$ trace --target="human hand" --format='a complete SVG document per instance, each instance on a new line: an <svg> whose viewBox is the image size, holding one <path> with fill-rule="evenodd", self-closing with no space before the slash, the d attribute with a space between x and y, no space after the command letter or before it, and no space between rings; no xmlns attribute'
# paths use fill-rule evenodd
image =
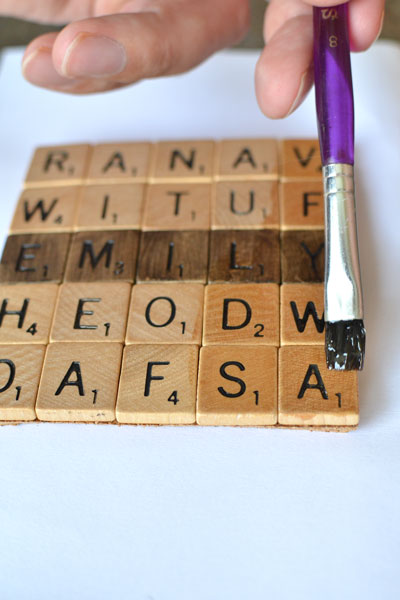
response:
<svg viewBox="0 0 400 600"><path fill-rule="evenodd" d="M264 25L264 37L266 45L256 66L256 92L259 105L264 114L271 118L282 118L289 115L302 103L313 83L313 70L312 66L313 42L312 5L332 7L341 3L345 0L271 0L265 16ZM356 51L366 50L379 35L382 28L384 15L384 0L349 0L349 27L351 50Z"/></svg>
<svg viewBox="0 0 400 600"><path fill-rule="evenodd" d="M113 89L147 78L183 72L198 64L219 49L236 43L246 34L249 23L249 0L30 0L0 0L0 13L48 23L70 23L59 33L47 33L33 40L26 49L23 59L23 73L27 80L34 84L54 90L72 93L90 93Z"/></svg>

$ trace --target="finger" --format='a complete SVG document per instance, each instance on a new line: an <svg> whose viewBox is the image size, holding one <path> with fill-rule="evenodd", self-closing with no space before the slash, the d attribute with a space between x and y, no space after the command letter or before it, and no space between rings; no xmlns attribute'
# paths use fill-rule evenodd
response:
<svg viewBox="0 0 400 600"><path fill-rule="evenodd" d="M265 115L271 118L282 118L288 115L296 109L304 99L313 84L312 57L313 24L311 15L300 15L287 21L272 38L263 50L256 67L256 93L258 102Z"/></svg>
<svg viewBox="0 0 400 600"><path fill-rule="evenodd" d="M59 74L56 70L53 63L52 54L54 43L57 37L57 33L48 33L38 37L32 42L28 46L24 54L22 62L22 72L24 77L33 84L43 87L58 88L69 88L75 84L74 80L66 78Z"/></svg>
<svg viewBox="0 0 400 600"><path fill-rule="evenodd" d="M349 5L349 25L351 48L356 51L366 50L379 36L383 25L385 0L350 0ZM311 5L320 6L334 6L342 3L342 0L271 0L270 5L267 11L264 26L264 35L266 43L274 35L287 20L300 15L311 14L312 9Z"/></svg>
<svg viewBox="0 0 400 600"><path fill-rule="evenodd" d="M100 82L104 89L110 89L146 78L182 72L196 65L219 48L236 42L245 34L248 25L249 13L247 0L204 0L200 3L195 0L176 0L170 4L164 1L148 2L142 0L139 4L151 5L152 11L108 15L69 24L56 38L52 52L55 69L63 78L85 81L85 92L97 91ZM138 2L129 2L129 8L138 7ZM82 84L78 89L82 94Z"/></svg>

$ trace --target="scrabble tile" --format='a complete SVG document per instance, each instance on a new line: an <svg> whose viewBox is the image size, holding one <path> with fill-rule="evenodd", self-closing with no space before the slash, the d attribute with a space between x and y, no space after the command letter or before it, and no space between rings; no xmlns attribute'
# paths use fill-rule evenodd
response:
<svg viewBox="0 0 400 600"><path fill-rule="evenodd" d="M137 281L188 281L205 283L207 275L208 253L208 232L202 231L174 231L160 232L143 232L141 236L137 275Z"/></svg>
<svg viewBox="0 0 400 600"><path fill-rule="evenodd" d="M67 233L47 234L36 233L38 234L20 234L9 236L5 245L0 265L0 282L60 282L63 276L71 236Z"/></svg>
<svg viewBox="0 0 400 600"><path fill-rule="evenodd" d="M80 144L78 145L73 145L46 147L41 147L37 148L33 156L25 181L25 187L39 187L70 184L75 185L82 183L87 173L88 162L91 154L91 147L86 144Z"/></svg>
<svg viewBox="0 0 400 600"><path fill-rule="evenodd" d="M219 179L278 179L278 148L277 141L273 139L229 139L221 141L217 144L216 153L216 178Z"/></svg>
<svg viewBox="0 0 400 600"><path fill-rule="evenodd" d="M208 282L261 282L280 282L280 262L279 233L275 231L264 230L244 231L215 231L211 232L210 261Z"/></svg>
<svg viewBox="0 0 400 600"><path fill-rule="evenodd" d="M76 229L80 231L124 229L139 229L141 225L144 200L145 188L144 184L136 183L124 183L122 184L112 184L92 185L84 186L81 191L80 198Z"/></svg>
<svg viewBox="0 0 400 600"><path fill-rule="evenodd" d="M203 345L229 345L233 344L250 345L270 345L279 346L279 285L271 283L272 284L214 284L206 286L205 297Z"/></svg>
<svg viewBox="0 0 400 600"><path fill-rule="evenodd" d="M48 345L43 368L43 372L39 388L36 406L36 412L39 420L46 421L59 421L108 422L115 420L115 409L122 353L122 345L116 343L104 344L100 349L98 343L56 343Z"/></svg>
<svg viewBox="0 0 400 600"><path fill-rule="evenodd" d="M325 350L323 346L283 346L279 352L279 423L283 425L312 426L344 426L348 427L357 426L359 419L357 372L353 371L340 371L330 370L326 367L325 356Z"/></svg>
<svg viewBox="0 0 400 600"><path fill-rule="evenodd" d="M94 146L88 172L88 182L109 183L113 183L131 181L145 181L148 177L151 159L152 148L152 144L145 142L134 142L132 143L111 143L101 144Z"/></svg>
<svg viewBox="0 0 400 600"><path fill-rule="evenodd" d="M200 352L200 359L197 402L197 413L196 420L199 425L207 425L250 426L273 425L277 423L277 348L265 346L256 347L252 346L204 346Z"/></svg>
<svg viewBox="0 0 400 600"><path fill-rule="evenodd" d="M124 342L131 289L131 284L124 282L102 282L100 283L65 283L61 285L51 332L51 342L57 341L76 342Z"/></svg>
<svg viewBox="0 0 400 600"><path fill-rule="evenodd" d="M155 230L209 230L210 223L211 184L172 183L172 182L167 184L155 184L148 186L146 198L143 225L143 229L148 231Z"/></svg>
<svg viewBox="0 0 400 600"><path fill-rule="evenodd" d="M324 307L324 284L282 284L280 291L280 295L281 305L280 309L281 323L281 345L324 344L325 340Z"/></svg>
<svg viewBox="0 0 400 600"><path fill-rule="evenodd" d="M200 284L182 283L151 283L149 284L138 284L133 287L131 300L126 338L126 344L150 343L155 344L201 344L204 297L204 286Z"/></svg>
<svg viewBox="0 0 400 600"><path fill-rule="evenodd" d="M102 231L88 232L74 233L66 267L65 281L75 282L80 281L134 281L139 235L138 231Z"/></svg>
<svg viewBox="0 0 400 600"><path fill-rule="evenodd" d="M45 351L45 345L37 345L22 344L18 345L0 345L0 421L31 421L36 419L35 406L36 399Z"/></svg>
<svg viewBox="0 0 400 600"><path fill-rule="evenodd" d="M324 282L324 231L312 230L310 231L290 231L282 232L281 245L282 281L298 283L301 282Z"/></svg>
<svg viewBox="0 0 400 600"><path fill-rule="evenodd" d="M44 344L48 343L53 314L58 292L58 284L51 284L42 283L38 284L0 285L0 344L11 344L15 343L32 344Z"/></svg>
<svg viewBox="0 0 400 600"><path fill-rule="evenodd" d="M171 345L167 346L151 345L129 346L125 347L116 412L118 423L155 424L191 424L195 422L197 363L198 365L198 346Z"/></svg>
<svg viewBox="0 0 400 600"><path fill-rule="evenodd" d="M322 177L322 171L319 144L318 140L310 139L288 139L281 142L281 176L283 180L295 180L305 178L311 180L315 180L320 181Z"/></svg>
<svg viewBox="0 0 400 600"><path fill-rule="evenodd" d="M17 233L36 232L71 232L75 224L80 188L77 186L38 188L30 188L23 190L18 202L10 229L13 234Z"/></svg>
<svg viewBox="0 0 400 600"><path fill-rule="evenodd" d="M170 141L160 142L156 145L155 156L151 172L151 178L158 182L175 180L202 181L211 180L213 174L214 152L214 142L209 140L189 140L187 141Z"/></svg>
<svg viewBox="0 0 400 600"><path fill-rule="evenodd" d="M305 180L306 181L287 182L281 183L280 192L280 201L281 229L288 230L324 229L324 197L322 179L319 181L312 182Z"/></svg>
<svg viewBox="0 0 400 600"><path fill-rule="evenodd" d="M216 184L212 200L211 223L211 229L279 229L278 183L273 181L224 181Z"/></svg>

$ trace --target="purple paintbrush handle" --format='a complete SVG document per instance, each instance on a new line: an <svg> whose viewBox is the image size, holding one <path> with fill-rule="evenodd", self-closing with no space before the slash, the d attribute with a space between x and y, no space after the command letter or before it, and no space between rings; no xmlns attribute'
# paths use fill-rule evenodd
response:
<svg viewBox="0 0 400 600"><path fill-rule="evenodd" d="M316 102L322 162L324 166L333 163L354 164L354 108L348 28L348 4L343 4L332 8L314 8L314 58Z"/></svg>

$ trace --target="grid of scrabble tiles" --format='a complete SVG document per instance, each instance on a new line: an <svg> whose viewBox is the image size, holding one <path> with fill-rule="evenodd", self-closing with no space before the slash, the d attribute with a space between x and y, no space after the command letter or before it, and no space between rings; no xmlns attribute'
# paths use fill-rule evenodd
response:
<svg viewBox="0 0 400 600"><path fill-rule="evenodd" d="M156 424L244 425L350 428L358 424L357 374L327 371L324 361L323 303L324 223L319 152L316 140L244 140L106 144L92 147L84 145L36 149L11 226L0 266L0 421L81 421Z"/></svg>

